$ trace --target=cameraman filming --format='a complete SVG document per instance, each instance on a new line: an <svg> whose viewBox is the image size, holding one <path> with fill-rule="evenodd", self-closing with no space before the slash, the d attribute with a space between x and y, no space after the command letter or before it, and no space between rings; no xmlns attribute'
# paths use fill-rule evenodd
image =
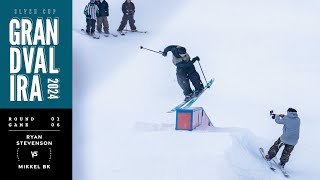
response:
<svg viewBox="0 0 320 180"><path fill-rule="evenodd" d="M280 138L278 138L277 142L276 140L273 146L271 146L265 158L270 161L271 159L275 157L281 147L284 146L284 147L280 160L280 166L284 167L285 165L289 160L290 155L298 141L299 137L300 125L300 118L299 118L296 110L290 107L287 111L287 115L281 114L273 114L273 111L270 111L270 114L277 124L283 124L283 133Z"/></svg>

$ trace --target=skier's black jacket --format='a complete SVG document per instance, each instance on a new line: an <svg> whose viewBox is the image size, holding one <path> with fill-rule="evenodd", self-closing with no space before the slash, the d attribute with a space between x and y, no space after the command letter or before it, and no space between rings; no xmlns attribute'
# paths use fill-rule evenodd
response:
<svg viewBox="0 0 320 180"><path fill-rule="evenodd" d="M175 56L177 58L182 58L179 54L178 49L180 46L175 45L171 45L167 47L166 47L163 52L166 55L168 51L171 51L174 57ZM194 62L198 60L200 58L196 57L191 60L187 61L182 61L174 65L178 66L176 67L178 68L185 68L193 66Z"/></svg>
<svg viewBox="0 0 320 180"><path fill-rule="evenodd" d="M135 11L135 7L134 3L131 2L129 3L128 4L126 0L122 5L122 11L124 15L134 15Z"/></svg>
<svg viewBox="0 0 320 180"><path fill-rule="evenodd" d="M108 5L107 1L102 1L101 3L97 4L99 8L99 16L109 16L109 3Z"/></svg>

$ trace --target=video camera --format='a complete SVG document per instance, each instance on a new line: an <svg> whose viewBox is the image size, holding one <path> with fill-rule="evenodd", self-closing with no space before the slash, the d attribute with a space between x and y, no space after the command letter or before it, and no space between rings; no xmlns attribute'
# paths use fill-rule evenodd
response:
<svg viewBox="0 0 320 180"><path fill-rule="evenodd" d="M273 110L270 110L270 115L272 119L275 119L275 115L277 114L274 114Z"/></svg>

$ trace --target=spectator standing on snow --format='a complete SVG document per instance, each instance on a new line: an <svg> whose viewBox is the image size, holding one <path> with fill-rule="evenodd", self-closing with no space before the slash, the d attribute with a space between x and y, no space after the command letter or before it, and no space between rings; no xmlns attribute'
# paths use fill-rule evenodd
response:
<svg viewBox="0 0 320 180"><path fill-rule="evenodd" d="M102 25L103 27L103 31L105 34L109 34L109 26L107 17L109 16L109 7L108 3L104 0L101 2L100 0L96 0L96 5L98 6L99 10L99 12L97 18L97 31L100 33L102 33Z"/></svg>
<svg viewBox="0 0 320 180"><path fill-rule="evenodd" d="M121 33L123 33L122 32L128 21L129 21L129 23L131 31L135 32L137 31L136 29L134 17L135 11L135 7L134 3L131 2L131 0L126 0L122 5L122 9L123 15L121 23L117 31Z"/></svg>
<svg viewBox="0 0 320 180"><path fill-rule="evenodd" d="M95 36L94 35L95 29L95 25L97 18L98 12L99 14L99 9L97 5L95 4L95 0L90 0L90 2L85 6L84 13L86 16L86 24L87 22L86 30L87 34Z"/></svg>

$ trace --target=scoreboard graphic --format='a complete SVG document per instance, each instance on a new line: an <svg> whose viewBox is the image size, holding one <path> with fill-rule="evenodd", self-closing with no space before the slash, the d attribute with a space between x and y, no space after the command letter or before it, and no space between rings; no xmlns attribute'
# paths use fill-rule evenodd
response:
<svg viewBox="0 0 320 180"><path fill-rule="evenodd" d="M1 131L6 141L1 146L5 152L5 159L2 163L4 168L5 176L9 179L72 179L72 0L48 0L44 1L30 0L6 1L6 6L1 10L0 41L1 56L0 63L0 107Z"/></svg>

